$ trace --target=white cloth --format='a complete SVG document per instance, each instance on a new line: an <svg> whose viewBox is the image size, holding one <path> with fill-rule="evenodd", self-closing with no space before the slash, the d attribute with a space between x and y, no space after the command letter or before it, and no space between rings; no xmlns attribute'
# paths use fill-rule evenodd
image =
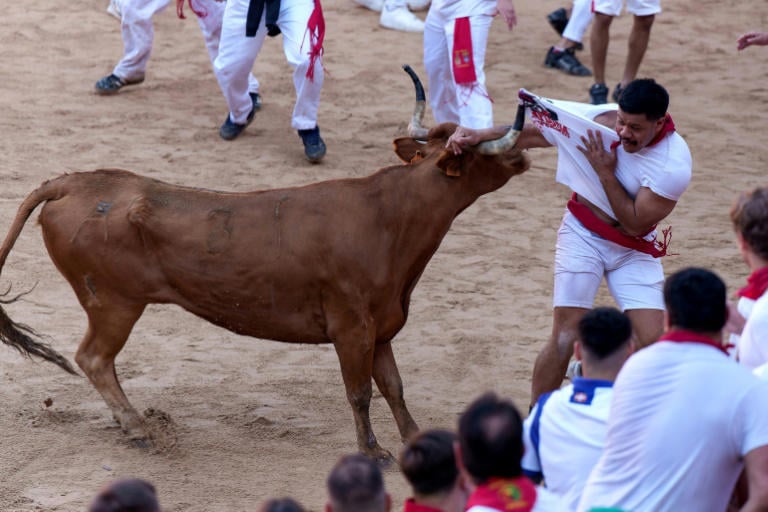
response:
<svg viewBox="0 0 768 512"><path fill-rule="evenodd" d="M254 38L245 36L245 29L249 0L227 0L223 20L219 53L214 63L214 71L229 109L231 122L244 124L252 108L252 101L249 94L248 76L262 47L267 34L264 14ZM324 74L321 60L315 61L313 81L306 77L310 62L310 40L307 27L309 18L314 8L314 0L282 0L277 25L280 29L284 53L288 63L293 68L293 82L296 93L296 100L292 116L292 127L297 130L314 128L317 124L317 117Z"/></svg>
<svg viewBox="0 0 768 512"><path fill-rule="evenodd" d="M765 364L755 369L754 368L753 374L759 378L763 380L768 381L768 363Z"/></svg>
<svg viewBox="0 0 768 512"><path fill-rule="evenodd" d="M492 102L485 84L484 65L488 36L496 8L496 2L491 0L433 0L425 20L424 35L424 66L427 74L429 102L434 117L437 123L452 122L472 128L489 128L493 126ZM452 62L455 20L461 17L469 17L476 82L472 84L458 84L454 81Z"/></svg>
<svg viewBox="0 0 768 512"><path fill-rule="evenodd" d="M586 199L612 218L617 219L599 179L584 155L577 148L581 143L581 136L587 137L587 130L600 131L607 151L612 142L620 140L616 131L593 121L596 116L605 112L618 110L617 104L594 105L536 97L540 105L555 112L557 116L557 122L551 122L528 109L532 121L549 143L558 148L558 159L556 180ZM633 153L627 153L620 145L617 149L617 164L615 175L623 187L631 197L635 197L642 186L646 187L656 194L667 199L677 201L690 183L692 167L691 154L685 141L677 132L673 132L654 145Z"/></svg>
<svg viewBox="0 0 768 512"><path fill-rule="evenodd" d="M154 30L152 17L166 8L171 0L122 0L119 5L122 10L121 25L121 30L124 47L124 54L121 60L113 70L113 74L124 80L130 81L144 76L153 46ZM197 18L212 65L218 53L222 22L225 7L225 3L214 0L195 0L195 7L205 13L204 17L199 17L187 10L188 15ZM259 85L252 73L249 77L249 92L258 92Z"/></svg>
<svg viewBox="0 0 768 512"><path fill-rule="evenodd" d="M583 35L588 27L592 20L593 14L591 10L591 0L574 0L572 6L571 13L567 24L562 34L564 38L577 42L582 42Z"/></svg>
<svg viewBox="0 0 768 512"><path fill-rule="evenodd" d="M750 369L753 369L764 364L768 363L768 293L765 293L758 299L754 303L748 315L738 343L738 355L740 363Z"/></svg>
<svg viewBox="0 0 768 512"><path fill-rule="evenodd" d="M572 384L542 396L530 413L524 424L524 435L525 451L522 461L522 467L527 472L542 475L547 489L561 498L560 511L575 511L583 488L592 469L601 455L604 443L612 393L612 382L585 378L575 378Z"/></svg>
<svg viewBox="0 0 768 512"><path fill-rule="evenodd" d="M661 13L661 9L660 0L626 0L627 10L631 14L639 16L644 16ZM592 0L593 12L603 13L612 16L620 16L622 6L626 2L623 0Z"/></svg>
<svg viewBox="0 0 768 512"><path fill-rule="evenodd" d="M737 302L737 310L744 319L748 319L756 301L753 299L741 296ZM731 333L729 337L729 342L732 346L729 350L729 356L737 360L741 335L739 334Z"/></svg>
<svg viewBox="0 0 768 512"><path fill-rule="evenodd" d="M615 383L604 451L587 482L578 509L584 511L594 507L614 507L635 512L657 512L690 510L719 512L725 510L733 488L743 467L743 456L756 448L768 445L768 383L759 380L743 367L735 363L716 348L702 344L660 341L633 354L624 365Z"/></svg>

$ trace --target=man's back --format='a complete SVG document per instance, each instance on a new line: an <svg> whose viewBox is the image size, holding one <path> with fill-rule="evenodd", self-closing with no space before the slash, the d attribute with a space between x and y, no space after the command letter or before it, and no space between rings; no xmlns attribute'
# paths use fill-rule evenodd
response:
<svg viewBox="0 0 768 512"><path fill-rule="evenodd" d="M526 449L522 462L524 470L544 474L547 489L560 496L563 510L575 510L588 476L602 453L612 392L612 382L585 378L576 378L572 384L551 393L541 409L542 398L532 411L525 423L525 437Z"/></svg>
<svg viewBox="0 0 768 512"><path fill-rule="evenodd" d="M768 385L762 383L715 348L697 343L658 342L631 357L620 373L615 385L605 449L584 490L579 511L598 506L612 506L632 511L695 510L725 510L733 487L743 466L743 455L756 447L768 445L768 409L764 405L768 399Z"/></svg>

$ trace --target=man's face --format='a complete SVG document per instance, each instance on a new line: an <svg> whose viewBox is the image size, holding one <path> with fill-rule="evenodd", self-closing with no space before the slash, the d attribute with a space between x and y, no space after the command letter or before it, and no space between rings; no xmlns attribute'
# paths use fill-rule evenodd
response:
<svg viewBox="0 0 768 512"><path fill-rule="evenodd" d="M664 118L653 121L648 119L645 114L631 114L624 112L619 108L617 114L615 129L620 139L623 149L628 153L633 153L639 151L648 145L660 131L664 122Z"/></svg>

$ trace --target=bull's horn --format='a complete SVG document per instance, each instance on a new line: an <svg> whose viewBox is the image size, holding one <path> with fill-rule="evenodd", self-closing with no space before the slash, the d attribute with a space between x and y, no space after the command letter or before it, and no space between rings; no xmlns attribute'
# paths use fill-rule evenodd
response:
<svg viewBox="0 0 768 512"><path fill-rule="evenodd" d="M518 106L514 124L505 135L497 139L488 141L481 142L477 147L478 153L485 155L495 155L500 154L514 147L519 136L523 128L525 120L525 104L521 101Z"/></svg>
<svg viewBox="0 0 768 512"><path fill-rule="evenodd" d="M404 64L403 68L410 76L414 84L416 92L416 103L413 114L408 126L408 134L412 137L418 139L427 140L428 129L422 126L422 122L426 107L426 101L424 89L420 80L412 68L408 64Z"/></svg>

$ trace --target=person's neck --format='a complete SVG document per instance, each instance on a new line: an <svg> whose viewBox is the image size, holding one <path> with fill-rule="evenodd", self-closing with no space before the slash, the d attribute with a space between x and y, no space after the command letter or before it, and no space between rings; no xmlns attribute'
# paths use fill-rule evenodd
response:
<svg viewBox="0 0 768 512"><path fill-rule="evenodd" d="M750 250L746 254L747 263L750 269L753 273L766 267L768 267L768 261L759 256Z"/></svg>
<svg viewBox="0 0 768 512"><path fill-rule="evenodd" d="M712 332L693 331L692 329L671 325L668 330L671 331L683 331L694 332L699 335L704 337L711 338L715 343L722 344L723 338L722 331Z"/></svg>
<svg viewBox="0 0 768 512"><path fill-rule="evenodd" d="M415 494L413 498L415 503L427 507L439 510L443 512L462 512L465 507L467 496L456 486L451 492L432 495L421 495Z"/></svg>
<svg viewBox="0 0 768 512"><path fill-rule="evenodd" d="M582 377L594 380L601 380L614 382L617 376L618 371L612 368L605 368L590 366L582 361Z"/></svg>

